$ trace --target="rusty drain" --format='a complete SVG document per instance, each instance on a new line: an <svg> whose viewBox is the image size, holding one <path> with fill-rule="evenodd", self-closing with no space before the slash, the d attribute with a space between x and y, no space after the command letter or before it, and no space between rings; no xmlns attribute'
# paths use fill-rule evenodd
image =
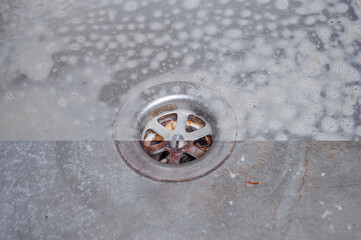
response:
<svg viewBox="0 0 361 240"><path fill-rule="evenodd" d="M180 164L190 162L203 156L207 150L211 147L213 139L213 131L210 123L206 120L196 114L192 111L184 109L178 109L173 111L164 113L151 119L145 127L142 134L142 146L146 153L156 160L162 163L175 164Z"/></svg>
<svg viewBox="0 0 361 240"><path fill-rule="evenodd" d="M187 181L204 176L216 169L228 158L234 147L237 134L237 121L233 110L226 100L208 87L196 83L184 81L176 81L154 84L149 80L149 84L141 85L133 90L131 96L120 111L114 125L114 138L116 148L121 157L130 168L141 175L157 181L174 182Z"/></svg>

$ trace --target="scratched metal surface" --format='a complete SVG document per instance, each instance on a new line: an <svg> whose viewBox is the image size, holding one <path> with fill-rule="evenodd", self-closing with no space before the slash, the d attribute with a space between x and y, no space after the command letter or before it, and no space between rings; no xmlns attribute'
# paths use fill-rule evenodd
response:
<svg viewBox="0 0 361 240"><path fill-rule="evenodd" d="M361 144L354 142L238 142L234 153L219 169L200 179L182 183L159 183L140 176L127 167L116 152L113 142L4 142L0 142L0 176L1 182L0 239L238 239L243 238L260 239L264 238L285 239L359 239L361 235L360 217L361 213Z"/></svg>
<svg viewBox="0 0 361 240"><path fill-rule="evenodd" d="M361 77L361 0L304 0L204 1L198 0L170 1L72 0L1 0L0 8L0 239L252 239L270 238L279 239L361 239L361 143ZM185 80L210 87L229 102L238 118L239 139L257 142L237 142L234 151L221 167L205 177L185 183L159 183L140 176L127 167L116 151L113 141L113 124L120 110L130 97L136 97L135 91L159 83Z"/></svg>

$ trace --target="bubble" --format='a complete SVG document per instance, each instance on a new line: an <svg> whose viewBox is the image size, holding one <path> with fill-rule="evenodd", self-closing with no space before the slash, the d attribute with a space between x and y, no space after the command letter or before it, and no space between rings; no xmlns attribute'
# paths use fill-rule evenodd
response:
<svg viewBox="0 0 361 240"><path fill-rule="evenodd" d="M183 1L183 6L184 8L189 10L194 9L198 7L200 3L200 0L183 0L182 3Z"/></svg>
<svg viewBox="0 0 361 240"><path fill-rule="evenodd" d="M309 26L315 24L316 22L316 18L312 16L309 16L305 18L304 23Z"/></svg>
<svg viewBox="0 0 361 240"><path fill-rule="evenodd" d="M177 85L176 85L172 87L172 91L175 93L179 93L181 89L181 87Z"/></svg>
<svg viewBox="0 0 361 240"><path fill-rule="evenodd" d="M157 22L153 22L149 24L150 29L154 31L160 31L164 29L165 25L161 23Z"/></svg>
<svg viewBox="0 0 361 240"><path fill-rule="evenodd" d="M193 56L189 55L188 55L183 59L183 63L188 66L194 63L195 60Z"/></svg>
<svg viewBox="0 0 361 240"><path fill-rule="evenodd" d="M284 119L289 121L290 120L294 119L296 115L297 111L295 107L293 106L286 106L288 107L283 107L281 111L280 112L280 117Z"/></svg>
<svg viewBox="0 0 361 240"><path fill-rule="evenodd" d="M163 61L168 57L168 53L166 52L161 52L159 53L155 56L155 60L159 61Z"/></svg>
<svg viewBox="0 0 361 240"><path fill-rule="evenodd" d="M226 27L232 24L232 20L229 18L224 18L226 19L222 19L221 22L222 26Z"/></svg>
<svg viewBox="0 0 361 240"><path fill-rule="evenodd" d="M257 0L257 2L261 4L265 4L270 2L270 0Z"/></svg>
<svg viewBox="0 0 361 240"><path fill-rule="evenodd" d="M217 26L214 24L209 24L207 25L206 25L204 29L206 34L211 35L215 35L218 31Z"/></svg>
<svg viewBox="0 0 361 240"><path fill-rule="evenodd" d="M361 126L358 126L355 131L355 134L361 137Z"/></svg>
<svg viewBox="0 0 361 240"><path fill-rule="evenodd" d="M269 120L268 123L268 128L272 131L277 131L283 128L283 122L279 121L281 120L275 119L271 119L273 120Z"/></svg>
<svg viewBox="0 0 361 240"><path fill-rule="evenodd" d="M124 6L124 10L128 12L132 12L137 10L138 9L138 5L136 1L129 1L131 2L127 2Z"/></svg>
<svg viewBox="0 0 361 240"><path fill-rule="evenodd" d="M76 64L78 60L77 61L77 57L73 56L71 56L71 58L70 56L68 60L69 64L74 65Z"/></svg>
<svg viewBox="0 0 361 240"><path fill-rule="evenodd" d="M347 4L345 3L338 3L336 7L336 8L339 13L343 13L347 12L349 8Z"/></svg>
<svg viewBox="0 0 361 240"><path fill-rule="evenodd" d="M150 66L151 69L155 69L159 68L160 64L158 61L152 61L150 65Z"/></svg>
<svg viewBox="0 0 361 240"><path fill-rule="evenodd" d="M239 29L231 29L225 32L225 36L230 39L236 39L241 37L242 33Z"/></svg>
<svg viewBox="0 0 361 240"><path fill-rule="evenodd" d="M146 16L140 15L136 17L136 21L139 22L144 22L146 18L144 17Z"/></svg>
<svg viewBox="0 0 361 240"><path fill-rule="evenodd" d="M117 44L116 42L109 42L108 47L110 49L116 49L118 45Z"/></svg>
<svg viewBox="0 0 361 240"><path fill-rule="evenodd" d="M127 67L130 68L134 68L138 65L137 62L138 61L133 60L129 60L127 63Z"/></svg>
<svg viewBox="0 0 361 240"><path fill-rule="evenodd" d="M143 48L141 51L141 55L144 57L148 57L149 56L153 53L153 49L149 48Z"/></svg>
<svg viewBox="0 0 361 240"><path fill-rule="evenodd" d="M66 99L63 97L62 97L58 99L58 105L61 107L66 107L67 103Z"/></svg>
<svg viewBox="0 0 361 240"><path fill-rule="evenodd" d="M67 32L69 29L69 27L63 26L58 28L58 32L63 33L63 34Z"/></svg>
<svg viewBox="0 0 361 240"><path fill-rule="evenodd" d="M341 128L344 132L348 134L352 134L353 132L354 125L355 123L353 119L351 118L344 118L340 120L340 124Z"/></svg>
<svg viewBox="0 0 361 240"><path fill-rule="evenodd" d="M73 43L70 45L70 49L74 51L78 51L80 49L80 45L77 43Z"/></svg>
<svg viewBox="0 0 361 240"><path fill-rule="evenodd" d="M99 51L100 50L104 48L104 42L100 42L102 41L96 43L96 47Z"/></svg>
<svg viewBox="0 0 361 240"><path fill-rule="evenodd" d="M196 28L192 29L191 33L191 37L194 39L198 39L202 37L203 33L203 31L199 28Z"/></svg>
<svg viewBox="0 0 361 240"><path fill-rule="evenodd" d="M178 38L181 40L187 40L188 38L188 33L184 31L183 31L178 34Z"/></svg>
<svg viewBox="0 0 361 240"><path fill-rule="evenodd" d="M115 22L116 16L116 11L114 10L110 10L108 13L109 21L113 22L114 20Z"/></svg>
<svg viewBox="0 0 361 240"><path fill-rule="evenodd" d="M303 122L299 120L296 120L292 121L289 127L289 131L294 134L296 134L300 136L304 136L311 135L315 130L315 128L311 125Z"/></svg>
<svg viewBox="0 0 361 240"><path fill-rule="evenodd" d="M226 9L224 12L225 16L226 16L230 17L234 15L234 10L232 9Z"/></svg>
<svg viewBox="0 0 361 240"><path fill-rule="evenodd" d="M241 17L243 18L247 18L251 16L252 15L251 11L247 10L243 10L241 13Z"/></svg>
<svg viewBox="0 0 361 240"><path fill-rule="evenodd" d="M322 128L325 132L330 133L336 133L338 131L339 127L338 123L337 122L334 118L328 116L323 119L322 118L321 125Z"/></svg>
<svg viewBox="0 0 361 240"><path fill-rule="evenodd" d="M157 18L161 17L163 14L163 12L159 10L156 10L153 14L154 17Z"/></svg>
<svg viewBox="0 0 361 240"><path fill-rule="evenodd" d="M278 10L283 10L287 9L289 5L288 0L276 0L275 4L276 8L280 9Z"/></svg>

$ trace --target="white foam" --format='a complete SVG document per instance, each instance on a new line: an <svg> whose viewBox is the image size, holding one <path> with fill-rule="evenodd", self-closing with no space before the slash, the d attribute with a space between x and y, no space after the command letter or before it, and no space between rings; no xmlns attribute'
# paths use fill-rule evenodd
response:
<svg viewBox="0 0 361 240"><path fill-rule="evenodd" d="M288 8L289 5L288 0L276 0L275 4L276 8L281 9L279 10L284 10Z"/></svg>
<svg viewBox="0 0 361 240"><path fill-rule="evenodd" d="M137 2L135 1L130 1L126 3L125 2L124 9L125 11L130 12L136 11L138 8L139 7Z"/></svg>
<svg viewBox="0 0 361 240"><path fill-rule="evenodd" d="M337 120L331 117L324 117L321 122L322 128L324 131L329 133L333 133L337 132L339 128L339 124L338 124Z"/></svg>
<svg viewBox="0 0 361 240"><path fill-rule="evenodd" d="M200 0L184 0L182 1L183 3L184 8L189 10L194 9L198 7L200 3Z"/></svg>
<svg viewBox="0 0 361 240"><path fill-rule="evenodd" d="M13 67L17 68L20 72L24 74L30 79L34 81L40 81L45 79L49 74L54 62L51 57L51 53L55 50L47 48L47 44L37 42L33 40L30 40L20 43L14 53L14 57L15 59Z"/></svg>

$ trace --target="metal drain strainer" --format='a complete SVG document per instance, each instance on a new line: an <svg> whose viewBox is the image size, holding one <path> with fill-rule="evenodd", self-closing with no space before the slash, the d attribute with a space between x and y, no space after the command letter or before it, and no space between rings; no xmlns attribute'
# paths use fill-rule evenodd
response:
<svg viewBox="0 0 361 240"><path fill-rule="evenodd" d="M210 88L198 84L187 82L167 82L142 89L142 85L133 92L118 116L115 123L114 136L117 149L124 160L132 169L144 176L161 181L186 181L203 176L220 166L233 150L237 134L236 117L230 105Z"/></svg>
<svg viewBox="0 0 361 240"><path fill-rule="evenodd" d="M142 145L145 151L153 158L163 163L175 164L186 163L199 158L207 151L212 144L213 132L211 125L208 121L197 115L192 111L185 109L178 109L173 111L164 113L151 119L144 129L142 135Z"/></svg>

